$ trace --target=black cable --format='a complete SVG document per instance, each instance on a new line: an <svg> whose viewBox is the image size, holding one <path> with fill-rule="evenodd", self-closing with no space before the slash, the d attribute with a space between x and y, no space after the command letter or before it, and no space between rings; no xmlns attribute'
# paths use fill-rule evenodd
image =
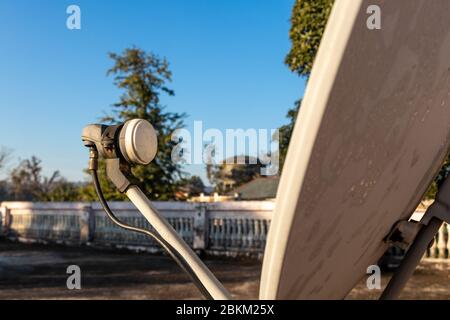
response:
<svg viewBox="0 0 450 320"><path fill-rule="evenodd" d="M114 223L120 227L130 231L141 233L151 237L163 247L166 251L180 267L184 271L188 274L193 282L205 298L212 300L213 298L200 280L185 259L168 243L156 232L148 230L135 227L124 223L117 218L111 210L103 194L99 181L98 177L97 170L93 169L90 169L91 174L93 179L95 190L98 196L100 202L107 215L112 221Z"/></svg>

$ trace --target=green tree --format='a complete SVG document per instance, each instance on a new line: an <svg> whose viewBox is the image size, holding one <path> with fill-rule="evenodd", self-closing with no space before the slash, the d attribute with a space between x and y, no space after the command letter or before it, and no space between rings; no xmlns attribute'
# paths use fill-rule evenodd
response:
<svg viewBox="0 0 450 320"><path fill-rule="evenodd" d="M291 42L291 48L285 59L285 62L291 70L299 75L308 78L311 72L314 60L318 50L319 46L334 0L296 0L292 11L291 22L291 27L289 35ZM283 167L292 133L301 103L301 99L295 102L294 107L288 110L287 116L289 123L279 128L280 138L279 145L280 171Z"/></svg>
<svg viewBox="0 0 450 320"><path fill-rule="evenodd" d="M450 170L450 156L448 156L444 162L438 174L435 179L430 186L424 198L427 199L434 199L439 188L445 179L449 176Z"/></svg>
<svg viewBox="0 0 450 320"><path fill-rule="evenodd" d="M168 87L167 83L171 82L172 74L169 68L169 63L165 58L161 58L152 53L148 53L135 47L126 49L120 54L112 53L108 54L115 64L108 71L108 75L114 76L114 84L123 91L119 101L113 105L113 112L103 120L113 123L118 123L137 118L146 119L151 123L157 132L158 138L158 152L156 158L148 166L135 166L132 170L140 186L150 199L168 200L175 198L176 181L184 176L180 164L172 161L171 157L172 149L175 144L171 139L171 135L175 130L183 127L184 114L165 111L165 107L161 103L160 99L162 94L173 96L175 92Z"/></svg>
<svg viewBox="0 0 450 320"><path fill-rule="evenodd" d="M99 180L103 193L106 199L110 201L125 201L128 199L124 194L120 193L110 180L106 178L106 166L104 161L99 160L98 166ZM94 184L89 181L89 182L79 187L79 196L81 201L98 201L98 196L94 188ZM88 170L86 170L85 174L89 174Z"/></svg>
<svg viewBox="0 0 450 320"><path fill-rule="evenodd" d="M297 100L293 108L288 110L286 117L289 119L289 123L279 128L279 159L280 173L284 165L289 144L292 134L295 123L301 104L301 100Z"/></svg>
<svg viewBox="0 0 450 320"><path fill-rule="evenodd" d="M289 35L291 42L291 48L285 59L285 62L291 70L299 75L308 78L311 72L314 61L334 0L296 0L292 11L291 22L291 27ZM287 116L290 120L290 123L280 128L280 169L283 166L289 142L292 132L300 102L297 102L295 107L289 110ZM430 187L425 196L426 199L433 199L435 196L440 184L450 171L450 156L445 161L436 179Z"/></svg>
<svg viewBox="0 0 450 320"><path fill-rule="evenodd" d="M80 201L81 199L80 190L80 186L73 182L67 180L62 177L56 181L53 186L45 196L39 200L42 201L50 201L54 202L59 201L63 202L66 201Z"/></svg>
<svg viewBox="0 0 450 320"><path fill-rule="evenodd" d="M289 35L291 42L291 49L286 57L285 62L291 70L301 76L309 77L316 54L333 4L335 0L296 0L293 9L291 19L291 27Z"/></svg>

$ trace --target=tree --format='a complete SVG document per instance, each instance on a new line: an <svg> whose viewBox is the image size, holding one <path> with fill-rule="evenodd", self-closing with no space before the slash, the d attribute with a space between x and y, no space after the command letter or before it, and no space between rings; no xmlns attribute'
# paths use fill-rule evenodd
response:
<svg viewBox="0 0 450 320"><path fill-rule="evenodd" d="M11 156L12 150L10 149L5 147L1 147L0 150L0 171L3 171L5 168L10 159L10 154ZM8 199L9 195L9 188L8 184L6 180L0 180L0 201L3 201Z"/></svg>
<svg viewBox="0 0 450 320"><path fill-rule="evenodd" d="M55 182L51 189L47 192L46 196L41 198L40 201L50 201L54 202L59 201L80 201L81 199L80 190L80 186L61 177L61 178L56 181Z"/></svg>
<svg viewBox="0 0 450 320"><path fill-rule="evenodd" d="M318 50L319 46L334 0L296 0L293 9L291 19L291 27L289 35L292 45L290 51L286 57L285 62L291 70L301 76L309 77L316 54Z"/></svg>
<svg viewBox="0 0 450 320"><path fill-rule="evenodd" d="M285 59L285 62L291 70L299 75L308 78L311 72L313 63L318 50L319 46L334 0L296 0L293 9L291 19L291 27L289 35L291 42L291 48ZM280 171L283 168L288 148L289 143L301 103L301 99L295 102L294 107L288 110L287 116L289 123L279 128L280 139L279 143Z"/></svg>
<svg viewBox="0 0 450 320"><path fill-rule="evenodd" d="M12 170L10 177L11 196L15 200L38 201L72 201L78 199L78 191L77 187L60 176L59 171L54 171L50 177L44 177L42 174L42 161L33 155L30 159L26 159L20 162L18 166Z"/></svg>
<svg viewBox="0 0 450 320"><path fill-rule="evenodd" d="M146 166L136 166L132 170L144 192L152 199L166 200L175 198L176 180L183 177L182 166L171 159L172 148L176 145L171 139L171 135L175 130L184 127L183 121L185 114L166 112L165 107L161 105L160 98L162 94L173 96L175 92L166 85L171 81L172 74L169 69L169 62L164 58L160 58L151 52L147 53L140 49L134 47L125 50L120 54L112 53L108 54L114 63L108 74L114 77L114 84L120 89L124 91L119 102L113 105L113 113L103 119L114 123L118 123L137 118L146 119L152 124L158 134L158 153L152 163Z"/></svg>
<svg viewBox="0 0 450 320"><path fill-rule="evenodd" d="M189 196L196 196L200 195L200 193L204 192L205 186L202 180L199 176L193 176L186 178L180 179L177 183L179 191L183 191Z"/></svg>
<svg viewBox="0 0 450 320"><path fill-rule="evenodd" d="M291 42L291 48L285 59L285 62L291 70L299 75L308 78L311 72L314 60L318 50L319 46L334 0L296 0L293 9L291 19L291 27L289 35ZM296 102L296 106L288 111L287 117L290 119L290 123L280 128L280 169L284 165L287 148L292 132L300 102ZM445 161L436 179L432 184L426 194L424 199L434 199L437 191L440 185L450 171L450 155Z"/></svg>
<svg viewBox="0 0 450 320"><path fill-rule="evenodd" d="M220 193L228 192L232 189L242 185L260 176L261 169L263 166L259 159L247 156L235 156L231 159L227 159L218 165L208 164L206 168L208 180L215 186L215 190Z"/></svg>
<svg viewBox="0 0 450 320"><path fill-rule="evenodd" d="M30 201L40 199L45 191L48 191L49 187L58 176L59 174L56 170L50 178L45 178L43 182L41 173L42 171L41 160L34 156L29 159L22 160L17 167L12 170L10 180L11 178L12 195L15 200L25 200Z"/></svg>
<svg viewBox="0 0 450 320"><path fill-rule="evenodd" d="M102 191L105 198L110 201L124 201L128 199L124 194L120 193L110 180L106 178L106 166L105 161L99 160L98 164L98 168L99 180ZM98 196L95 190L93 183L89 182L79 187L79 196L81 201L98 201ZM89 174L88 169L84 173Z"/></svg>
<svg viewBox="0 0 450 320"><path fill-rule="evenodd" d="M424 198L427 199L434 199L436 195L436 194L444 180L449 176L450 170L450 154L445 160L438 174L435 179L429 187L429 188L426 193Z"/></svg>
<svg viewBox="0 0 450 320"><path fill-rule="evenodd" d="M0 170L3 170L7 164L9 162L12 151L11 149L5 147L1 147L0 150Z"/></svg>
<svg viewBox="0 0 450 320"><path fill-rule="evenodd" d="M289 123L279 128L279 166L281 171L284 165L289 144L292 134L295 123L301 104L301 99L295 102L294 107L288 110L286 117L289 119Z"/></svg>
<svg viewBox="0 0 450 320"><path fill-rule="evenodd" d="M8 184L7 181L3 180L1 180L0 183L0 201L6 201L10 199L10 195L9 191L10 189Z"/></svg>

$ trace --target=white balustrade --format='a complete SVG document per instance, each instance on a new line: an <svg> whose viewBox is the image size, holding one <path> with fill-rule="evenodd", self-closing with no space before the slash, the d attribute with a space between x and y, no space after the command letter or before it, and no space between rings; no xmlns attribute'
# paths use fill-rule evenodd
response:
<svg viewBox="0 0 450 320"><path fill-rule="evenodd" d="M124 230L116 226L108 219L99 203L78 202L74 203L62 202L42 203L20 202L3 202L0 206L0 225L3 234L7 234L9 238L28 241L53 242L73 244L88 243L99 246L112 246L147 250L152 252L160 250L159 246L151 239L144 235ZM274 206L274 202L268 201L236 201L232 202L201 203L179 202L154 202L155 206L190 246L197 250L203 250L211 254L234 256L243 255L262 257L264 250ZM145 219L130 202L111 202L110 207L119 219L129 224L142 228L151 228ZM445 223L437 235L434 243L428 250L425 257L429 259L444 259L450 262L449 251L450 246L449 239L450 227ZM420 218L421 213L417 212L414 216Z"/></svg>

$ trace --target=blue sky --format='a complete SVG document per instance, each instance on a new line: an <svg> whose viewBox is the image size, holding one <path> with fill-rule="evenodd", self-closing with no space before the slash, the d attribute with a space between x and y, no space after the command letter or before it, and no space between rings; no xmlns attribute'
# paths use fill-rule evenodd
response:
<svg viewBox="0 0 450 320"><path fill-rule="evenodd" d="M288 34L290 25L289 21L293 0L234 0L220 1L154 0L114 1L96 0L84 1L42 0L38 1L0 0L0 144L14 150L9 167L16 165L19 160L35 155L42 159L46 175L57 169L70 180L80 181L86 179L82 171L86 166L88 155L80 140L80 131L85 124L96 122L121 95L105 72L112 65L107 52L118 52L133 45L166 57L170 63L173 74L172 86L176 96L162 99L168 111L185 112L190 116L186 119L187 128L192 129L194 120L202 120L204 128L244 128L272 129L286 123L285 114L295 101L303 95L305 81L291 73L283 62L290 45ZM66 25L66 9L71 3L81 7L81 30L67 30ZM204 176L203 166L194 165L186 167L187 172Z"/></svg>

